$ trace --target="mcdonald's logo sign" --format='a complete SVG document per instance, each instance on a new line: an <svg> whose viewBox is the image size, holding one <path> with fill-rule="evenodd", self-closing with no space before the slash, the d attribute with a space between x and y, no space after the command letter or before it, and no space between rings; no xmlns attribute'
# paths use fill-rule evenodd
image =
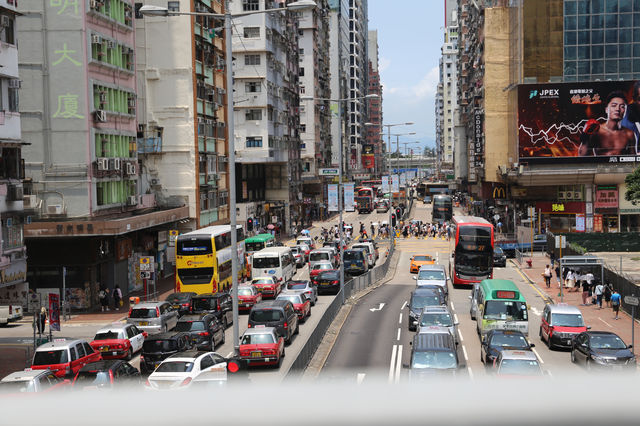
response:
<svg viewBox="0 0 640 426"><path fill-rule="evenodd" d="M505 199L506 197L506 192L505 187L501 186L500 186L493 188L493 199Z"/></svg>

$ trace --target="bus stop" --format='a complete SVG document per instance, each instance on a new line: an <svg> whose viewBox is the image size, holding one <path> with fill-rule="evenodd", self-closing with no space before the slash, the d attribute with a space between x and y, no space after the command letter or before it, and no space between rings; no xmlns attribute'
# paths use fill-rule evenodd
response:
<svg viewBox="0 0 640 426"><path fill-rule="evenodd" d="M560 275L564 281L564 268L576 268L581 271L599 269L600 271L600 282L604 284L604 261L600 258L590 255L585 255L581 256L565 256L559 259L560 267ZM563 295L564 282L561 282L560 291L561 302L563 302L564 293ZM596 272L593 277L597 277Z"/></svg>

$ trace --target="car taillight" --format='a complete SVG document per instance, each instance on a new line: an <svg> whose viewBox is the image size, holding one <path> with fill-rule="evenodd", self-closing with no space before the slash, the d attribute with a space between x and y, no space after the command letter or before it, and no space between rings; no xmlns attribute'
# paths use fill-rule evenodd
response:
<svg viewBox="0 0 640 426"><path fill-rule="evenodd" d="M252 327L251 323L248 323L247 327L250 328Z"/></svg>
<svg viewBox="0 0 640 426"><path fill-rule="evenodd" d="M129 310L128 318L129 317L131 317L132 309L131 307Z"/></svg>
<svg viewBox="0 0 640 426"><path fill-rule="evenodd" d="M336 280L331 283L333 284L339 284L339 282L340 281Z"/></svg>
<svg viewBox="0 0 640 426"><path fill-rule="evenodd" d="M158 307L155 308L156 312L156 317L160 318L158 317L160 317L160 312Z"/></svg>
<svg viewBox="0 0 640 426"><path fill-rule="evenodd" d="M285 321L284 326L285 329L288 328L288 323L286 322Z"/></svg>
<svg viewBox="0 0 640 426"><path fill-rule="evenodd" d="M209 332L202 332L198 334L200 335L198 336L209 336Z"/></svg>
<svg viewBox="0 0 640 426"><path fill-rule="evenodd" d="M146 386L150 387L151 386L149 380L147 379L145 383Z"/></svg>
<svg viewBox="0 0 640 426"><path fill-rule="evenodd" d="M181 304L181 306L185 307L189 307L189 303L185 303Z"/></svg>
<svg viewBox="0 0 640 426"><path fill-rule="evenodd" d="M183 380L180 386L185 386L189 384L192 380L192 378L191 377L187 377L187 378Z"/></svg>

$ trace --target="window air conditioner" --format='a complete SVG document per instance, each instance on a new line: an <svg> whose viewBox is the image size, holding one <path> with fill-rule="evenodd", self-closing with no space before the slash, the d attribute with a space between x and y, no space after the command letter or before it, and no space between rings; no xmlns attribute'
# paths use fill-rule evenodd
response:
<svg viewBox="0 0 640 426"><path fill-rule="evenodd" d="M138 204L138 197L135 195L127 197L127 205L132 206L134 206Z"/></svg>
<svg viewBox="0 0 640 426"><path fill-rule="evenodd" d="M574 199L573 198L574 192L572 191L566 191L565 194L565 199L570 200Z"/></svg>
<svg viewBox="0 0 640 426"><path fill-rule="evenodd" d="M47 213L51 215L53 214L58 215L62 214L63 213L63 209L62 205L48 205L47 208Z"/></svg>
<svg viewBox="0 0 640 426"><path fill-rule="evenodd" d="M109 159L107 158L98 158L97 161L97 167L99 171L105 171L109 170Z"/></svg>
<svg viewBox="0 0 640 426"><path fill-rule="evenodd" d="M566 192L564 191L559 191L558 194L558 199L562 200L565 199L566 199Z"/></svg>
<svg viewBox="0 0 640 426"><path fill-rule="evenodd" d="M94 34L91 37L92 44L102 44L102 38L100 35Z"/></svg>
<svg viewBox="0 0 640 426"><path fill-rule="evenodd" d="M96 110L95 112L94 110L95 120L96 122L100 122L102 123L107 122L107 114L105 110Z"/></svg>
<svg viewBox="0 0 640 426"><path fill-rule="evenodd" d="M121 170L121 159L119 158L114 158L113 161L113 170Z"/></svg>

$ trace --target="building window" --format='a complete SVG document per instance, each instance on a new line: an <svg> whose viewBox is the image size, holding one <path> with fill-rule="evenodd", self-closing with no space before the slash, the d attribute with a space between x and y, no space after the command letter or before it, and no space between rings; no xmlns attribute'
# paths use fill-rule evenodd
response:
<svg viewBox="0 0 640 426"><path fill-rule="evenodd" d="M260 55L258 54L249 54L245 55L245 65L260 65Z"/></svg>
<svg viewBox="0 0 640 426"><path fill-rule="evenodd" d="M245 83L245 92L248 93L254 93L261 92L261 86L260 82L249 82Z"/></svg>
<svg viewBox="0 0 640 426"><path fill-rule="evenodd" d="M168 1L167 6L168 10L174 12L179 12L180 8L180 2L178 1Z"/></svg>
<svg viewBox="0 0 640 426"><path fill-rule="evenodd" d="M304 72L304 67L300 67L299 70L299 76L303 76L305 75Z"/></svg>
<svg viewBox="0 0 640 426"><path fill-rule="evenodd" d="M243 0L243 11L258 11L259 9L259 0Z"/></svg>
<svg viewBox="0 0 640 426"><path fill-rule="evenodd" d="M299 48L299 55L304 55L304 48Z"/></svg>
<svg viewBox="0 0 640 426"><path fill-rule="evenodd" d="M299 89L299 94L305 94L305 86L300 86Z"/></svg>
<svg viewBox="0 0 640 426"><path fill-rule="evenodd" d="M261 148L262 146L262 137L247 137L246 140L246 148Z"/></svg>
<svg viewBox="0 0 640 426"><path fill-rule="evenodd" d="M16 88L8 88L8 93L9 111L16 112L20 111L19 110L19 100L18 89Z"/></svg>
<svg viewBox="0 0 640 426"><path fill-rule="evenodd" d="M258 109L247 109L245 113L245 117L246 121L255 121L262 120L262 110Z"/></svg>
<svg viewBox="0 0 640 426"><path fill-rule="evenodd" d="M14 18L7 15L2 15L3 20L7 20L7 25L3 27L0 31L0 40L6 43L13 45L15 44L15 32L14 30L15 22Z"/></svg>
<svg viewBox="0 0 640 426"><path fill-rule="evenodd" d="M302 133L306 133L306 124L300 124L300 132Z"/></svg>
<svg viewBox="0 0 640 426"><path fill-rule="evenodd" d="M259 38L260 36L260 28L258 27L245 27L244 30L244 38Z"/></svg>

